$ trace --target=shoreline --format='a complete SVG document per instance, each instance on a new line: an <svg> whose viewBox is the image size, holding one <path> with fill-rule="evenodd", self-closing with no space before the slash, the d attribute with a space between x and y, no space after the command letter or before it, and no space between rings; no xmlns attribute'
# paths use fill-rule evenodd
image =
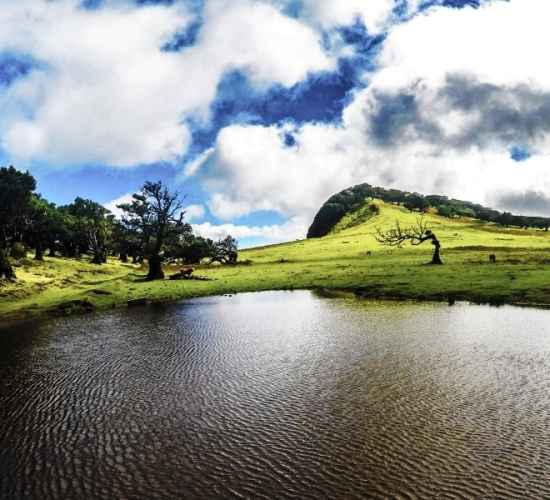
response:
<svg viewBox="0 0 550 500"><path fill-rule="evenodd" d="M420 295L400 293L390 293L374 289L370 290L366 287L334 287L323 285L324 286L306 287L264 288L238 290L234 289L219 292L192 294L183 294L166 298L143 297L85 308L78 307L66 308L60 307L67 303L61 303L49 309L42 309L34 311L30 309L20 309L4 318L0 318L0 330L7 329L30 323L41 322L66 317L85 317L91 314L101 313L111 310L129 309L153 306L157 304L175 304L183 301L207 297L221 297L249 293L308 291L314 292L326 298L353 297L359 300L370 300L394 302L433 303L446 303L451 307L458 303L495 307L509 306L521 308L542 309L550 309L550 303L531 302L485 298L466 293L429 293ZM78 304L81 300L76 299L68 302Z"/></svg>

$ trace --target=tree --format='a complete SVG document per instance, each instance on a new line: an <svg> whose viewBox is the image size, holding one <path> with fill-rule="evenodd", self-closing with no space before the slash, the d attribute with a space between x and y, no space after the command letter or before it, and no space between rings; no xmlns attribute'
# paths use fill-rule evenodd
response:
<svg viewBox="0 0 550 500"><path fill-rule="evenodd" d="M162 261L164 246L173 234L181 229L184 214L182 201L178 192L171 192L161 181L155 182L146 181L139 193L134 194L132 202L117 206L124 211L123 223L140 238L143 254L147 255L149 267L147 278L150 280L163 279Z"/></svg>
<svg viewBox="0 0 550 500"><path fill-rule="evenodd" d="M120 261L124 263L128 262L128 256L133 251L135 241L131 232L121 221L115 220L114 219L112 229L112 248L115 253L119 255Z"/></svg>
<svg viewBox="0 0 550 500"><path fill-rule="evenodd" d="M215 244L211 239L206 239L199 236L194 237L181 248L179 258L182 258L185 264L197 264L207 257L212 256Z"/></svg>
<svg viewBox="0 0 550 500"><path fill-rule="evenodd" d="M55 206L37 194L33 194L29 204L28 221L26 233L27 240L35 250L35 259L41 261L43 258L44 250L49 247L52 254L55 253L55 234L58 229L60 216Z"/></svg>
<svg viewBox="0 0 550 500"><path fill-rule="evenodd" d="M439 205L437 209L439 215L443 216L444 217L452 218L455 214L455 213L452 207L448 205Z"/></svg>
<svg viewBox="0 0 550 500"><path fill-rule="evenodd" d="M399 221L396 221L395 226L389 230L383 231L377 228L376 240L381 244L388 246L400 247L407 241L416 246L421 244L426 241L430 241L434 247L434 252L432 258L431 264L438 265L443 264L440 257L440 249L441 245L435 234L428 228L421 216L417 221L416 225L405 228L401 228Z"/></svg>
<svg viewBox="0 0 550 500"><path fill-rule="evenodd" d="M0 168L0 278L15 279L15 273L8 257L10 249L13 243L23 241L25 226L25 219L29 209L29 205L32 194L36 187L36 182L33 176L28 172L20 172L12 166Z"/></svg>
<svg viewBox="0 0 550 500"><path fill-rule="evenodd" d="M499 224L503 226L509 226L514 225L514 222L516 222L514 217L511 213L507 212L504 212L497 216L496 221Z"/></svg>
<svg viewBox="0 0 550 500"><path fill-rule="evenodd" d="M93 254L92 263L99 264L106 262L107 252L107 243L112 230L112 218L109 217L110 212L104 207L94 201L77 197L73 203L68 206L68 212L73 218L73 234L80 242L78 254L82 245Z"/></svg>
<svg viewBox="0 0 550 500"><path fill-rule="evenodd" d="M215 243L213 246L210 257L210 263L217 262L224 264L236 264L238 256L237 245L237 240L229 235L225 238Z"/></svg>
<svg viewBox="0 0 550 500"><path fill-rule="evenodd" d="M404 205L408 210L413 211L417 210L422 212L426 210L430 205L426 199L421 195L413 193L407 196L405 200Z"/></svg>

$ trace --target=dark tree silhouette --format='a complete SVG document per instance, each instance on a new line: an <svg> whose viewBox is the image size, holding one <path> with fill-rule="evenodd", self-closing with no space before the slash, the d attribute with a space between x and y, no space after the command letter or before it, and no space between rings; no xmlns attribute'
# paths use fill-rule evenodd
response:
<svg viewBox="0 0 550 500"><path fill-rule="evenodd" d="M161 181L155 182L147 182L143 186L140 192L133 195L132 203L118 205L125 212L123 223L132 230L140 235L144 250L148 258L149 269L147 278L150 280L163 279L164 275L162 268L162 254L165 244L174 232L179 232L183 224L183 218L184 214L182 201L178 192L171 192Z"/></svg>
<svg viewBox="0 0 550 500"><path fill-rule="evenodd" d="M43 261L45 249L49 246L50 250L50 254L55 254L55 243L51 235L55 233L58 215L55 206L37 194L33 194L30 201L29 206L27 226L27 240L34 246L35 252L35 260Z"/></svg>
<svg viewBox="0 0 550 500"><path fill-rule="evenodd" d="M224 264L236 264L238 256L238 251L237 240L231 236L227 236L226 238L215 243L214 244L211 251L210 264L217 262Z"/></svg>
<svg viewBox="0 0 550 500"><path fill-rule="evenodd" d="M0 168L0 279L4 278L13 280L16 276L9 257L13 245L22 243L24 236L29 205L32 194L36 187L36 181L29 172L20 172L11 166Z"/></svg>
<svg viewBox="0 0 550 500"><path fill-rule="evenodd" d="M387 246L400 247L405 243L408 242L416 246L430 240L434 248L431 264L440 265L443 263L440 257L440 251L441 245L435 234L428 228L423 218L418 218L416 224L403 229L397 220L395 226L389 230L383 231L377 228L376 239L379 243Z"/></svg>

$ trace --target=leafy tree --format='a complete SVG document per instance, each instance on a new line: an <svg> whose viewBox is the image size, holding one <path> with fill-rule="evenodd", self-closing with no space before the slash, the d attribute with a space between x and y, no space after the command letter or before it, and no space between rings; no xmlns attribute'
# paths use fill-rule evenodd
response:
<svg viewBox="0 0 550 500"><path fill-rule="evenodd" d="M229 235L225 238L215 243L211 251L210 259L210 263L217 262L224 264L234 264L237 262L238 254L237 240Z"/></svg>
<svg viewBox="0 0 550 500"><path fill-rule="evenodd" d="M11 245L17 241L22 241L24 235L25 223L25 218L28 212L32 194L36 187L36 182L33 176L28 172L22 173L12 166L0 168L0 278L15 279L15 273L8 257Z"/></svg>
<svg viewBox="0 0 550 500"><path fill-rule="evenodd" d="M112 240L112 248L115 254L119 254L120 261L125 263L128 261L128 257L133 251L135 244L135 239L132 232L120 221L113 221L111 238Z"/></svg>
<svg viewBox="0 0 550 500"><path fill-rule="evenodd" d="M439 215L443 216L444 217L452 218L455 214L455 213L452 207L448 205L439 205L437 209Z"/></svg>
<svg viewBox="0 0 550 500"><path fill-rule="evenodd" d="M146 181L139 193L134 194L131 203L118 205L124 212L123 222L129 229L135 233L140 240L142 248L148 259L149 268L147 277L151 280L163 279L162 260L164 248L166 243L174 233L178 233L181 229L184 214L182 201L178 192L171 192L161 181L155 182Z"/></svg>
<svg viewBox="0 0 550 500"><path fill-rule="evenodd" d="M468 207L464 207L456 211L459 216L472 218L476 218L476 213L473 208Z"/></svg>
<svg viewBox="0 0 550 500"><path fill-rule="evenodd" d="M88 250L93 254L92 263L99 264L106 262L107 252L107 243L112 230L112 217L109 217L110 212L104 207L94 201L77 197L73 203L68 206L68 211L72 218L73 237L79 240L80 245Z"/></svg>
<svg viewBox="0 0 550 500"><path fill-rule="evenodd" d="M308 231L307 238L321 237L327 235L336 224L348 213L361 207L367 198L376 196L374 189L368 184L360 184L334 195L324 204L316 215Z"/></svg>
<svg viewBox="0 0 550 500"><path fill-rule="evenodd" d="M214 245L214 241L198 236L191 239L181 250L179 257L183 259L184 263L189 264L198 264L204 259L213 255Z"/></svg>
<svg viewBox="0 0 550 500"><path fill-rule="evenodd" d="M411 211L416 211L414 210L422 211L426 210L430 205L426 199L422 196L414 193L406 197L404 204L405 207Z"/></svg>
<svg viewBox="0 0 550 500"><path fill-rule="evenodd" d="M431 264L438 265L443 264L440 257L440 249L441 245L435 234L429 229L422 218L418 218L415 226L411 226L406 228L402 228L397 220L394 227L388 230L384 231L377 228L376 240L383 245L400 247L408 241L413 245L420 245L426 241L430 241L434 247L434 252L432 258Z"/></svg>
<svg viewBox="0 0 550 500"><path fill-rule="evenodd" d="M174 229L166 240L164 253L165 258L173 261L182 260L188 264L186 257L188 253L188 248L193 244L196 237L193 233L193 230L191 225L187 223L183 223Z"/></svg>
<svg viewBox="0 0 550 500"><path fill-rule="evenodd" d="M58 228L60 216L55 206L43 198L36 194L31 197L28 217L27 238L35 250L35 260L43 260L44 250L49 247L55 252L55 243L53 236Z"/></svg>
<svg viewBox="0 0 550 500"><path fill-rule="evenodd" d="M512 215L511 213L507 212L503 212L497 216L495 221L500 224L504 226L508 226L513 225L516 221L517 218Z"/></svg>

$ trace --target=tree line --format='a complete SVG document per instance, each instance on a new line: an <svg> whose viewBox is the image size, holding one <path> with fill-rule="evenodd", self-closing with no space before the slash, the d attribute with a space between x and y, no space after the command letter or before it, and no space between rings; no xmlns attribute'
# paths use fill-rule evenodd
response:
<svg viewBox="0 0 550 500"><path fill-rule="evenodd" d="M316 215L313 222L308 231L308 238L321 237L329 233L332 229L346 214L354 211L363 206L367 198L377 198L389 203L400 204L412 211L424 212L432 208L436 209L439 215L451 218L460 216L473 218L506 226L513 226L542 229L546 231L550 228L550 218L530 216L513 215L509 212L502 212L471 202L454 199L439 195L426 195L394 189L377 188L365 183L354 186L332 196L323 205Z"/></svg>
<svg viewBox="0 0 550 500"><path fill-rule="evenodd" d="M36 192L36 181L30 173L20 171L11 166L0 168L0 279L16 279L12 261L26 256L28 250L32 250L37 261L43 260L44 255L77 258L87 255L94 264L100 265L106 262L108 256L116 256L123 262L148 263L148 279L164 279L162 264L168 261L180 261L186 264L196 264L207 258L209 262L232 263L237 262L237 241L230 236L217 242L194 234L191 225L184 220L185 214L182 196L176 191L172 191L161 182L145 182L139 192L135 193L129 203L118 205L124 215L119 220L106 208L95 201L78 197L70 204L58 206L50 202Z"/></svg>

